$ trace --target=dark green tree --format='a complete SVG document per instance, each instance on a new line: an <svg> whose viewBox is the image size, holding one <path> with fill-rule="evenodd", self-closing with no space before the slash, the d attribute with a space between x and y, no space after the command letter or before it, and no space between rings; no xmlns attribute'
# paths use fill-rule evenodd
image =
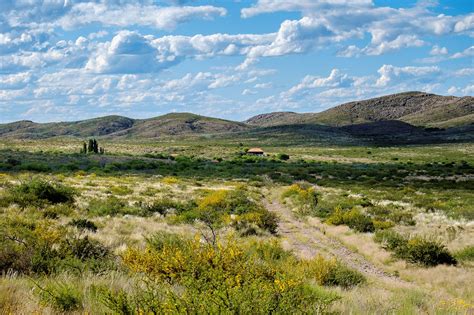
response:
<svg viewBox="0 0 474 315"><path fill-rule="evenodd" d="M94 143L93 139L89 139L88 142L88 153L90 153L94 152Z"/></svg>
<svg viewBox="0 0 474 315"><path fill-rule="evenodd" d="M95 139L93 139L93 151L96 155L97 154L99 153L99 149L97 140Z"/></svg>

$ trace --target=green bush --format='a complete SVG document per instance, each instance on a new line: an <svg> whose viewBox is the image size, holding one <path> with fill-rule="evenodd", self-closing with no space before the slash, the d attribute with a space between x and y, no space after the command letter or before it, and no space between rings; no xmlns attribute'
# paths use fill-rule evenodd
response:
<svg viewBox="0 0 474 315"><path fill-rule="evenodd" d="M315 190L312 186L302 183L294 184L284 191L282 195L282 199L289 198L296 207L299 215L313 215L317 214L318 196Z"/></svg>
<svg viewBox="0 0 474 315"><path fill-rule="evenodd" d="M277 155L277 158L280 160L286 161L290 159L290 156L287 154L281 153Z"/></svg>
<svg viewBox="0 0 474 315"><path fill-rule="evenodd" d="M194 201L183 202L174 200L168 197L163 197L152 202L144 204L142 206L145 212L152 214L154 213L158 213L161 215L165 216L170 213L174 212L178 214L191 210L197 206Z"/></svg>
<svg viewBox="0 0 474 315"><path fill-rule="evenodd" d="M307 262L307 265L305 273L310 277L314 277L314 278L318 284L326 286L339 286L343 288L348 288L356 286L365 282L366 280L362 274L355 270L349 268L334 259L327 259L319 255Z"/></svg>
<svg viewBox="0 0 474 315"><path fill-rule="evenodd" d="M142 209L136 207L128 206L127 202L114 196L111 196L105 199L97 199L97 198L90 200L90 201L86 209L89 214L96 216L108 216L106 215L115 216L120 214L125 215L123 214L144 215Z"/></svg>
<svg viewBox="0 0 474 315"><path fill-rule="evenodd" d="M45 305L50 306L58 311L63 312L68 312L77 310L82 307L82 297L81 293L73 284L62 282L53 282L44 287L37 286L40 288L39 294L40 302Z"/></svg>
<svg viewBox="0 0 474 315"><path fill-rule="evenodd" d="M371 218L361 213L358 209L354 208L349 211L344 211L338 206L331 215L326 221L328 224L339 225L344 224L355 230L359 232L371 232L375 231L375 227L373 222Z"/></svg>
<svg viewBox="0 0 474 315"><path fill-rule="evenodd" d="M42 206L48 204L73 203L76 192L71 188L59 183L53 183L37 178L27 182L22 183L9 189L5 198L11 203L17 204L23 208L33 205Z"/></svg>
<svg viewBox="0 0 474 315"><path fill-rule="evenodd" d="M257 202L250 192L243 188L238 188L234 190L221 190L213 191L209 193L197 202L197 207L188 207L183 209L178 212L178 219L185 222L191 223L197 220L203 222L214 229L218 229L226 225L231 225L241 232L242 235L246 235L259 234L261 230L275 234L278 226L278 217L273 213L271 213Z"/></svg>
<svg viewBox="0 0 474 315"><path fill-rule="evenodd" d="M305 274L306 264L289 253L282 254L282 248L276 244L269 244L265 246L259 246L254 243L245 244L230 239L215 246L205 243L201 243L199 239L183 239L179 244L171 243L148 247L145 251L140 248L129 248L122 256L122 260L133 275L144 277L145 285L139 286L134 293L106 291L102 298L104 304L114 312L125 313L141 312L146 314L179 313L201 313L218 314L222 313L259 314L322 313L327 312L330 305L339 297L315 284Z"/></svg>
<svg viewBox="0 0 474 315"><path fill-rule="evenodd" d="M96 232L98 228L95 223L86 219L74 219L68 224L71 226L73 226L77 228L82 231L90 231L95 233Z"/></svg>
<svg viewBox="0 0 474 315"><path fill-rule="evenodd" d="M470 262L474 261L474 246L468 246L463 249L456 252L455 253L454 255L457 260L467 262L469 261Z"/></svg>
<svg viewBox="0 0 474 315"><path fill-rule="evenodd" d="M455 258L446 248L443 244L435 240L420 236L409 237L405 237L393 231L387 230L389 231L380 231L376 233L375 238L377 242L382 243L383 247L393 252L396 257L407 260L409 262L419 264L425 266L435 266L440 264L455 265L457 262Z"/></svg>

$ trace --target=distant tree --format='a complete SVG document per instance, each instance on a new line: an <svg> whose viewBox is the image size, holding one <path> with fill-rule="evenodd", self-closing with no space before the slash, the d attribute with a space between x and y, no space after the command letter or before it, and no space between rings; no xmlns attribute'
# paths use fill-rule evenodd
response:
<svg viewBox="0 0 474 315"><path fill-rule="evenodd" d="M87 152L87 144L84 140L83 145L82 152L80 153L86 154Z"/></svg>
<svg viewBox="0 0 474 315"><path fill-rule="evenodd" d="M103 155L104 153L105 155L105 151L103 147L100 147L99 149L99 153Z"/></svg>
<svg viewBox="0 0 474 315"><path fill-rule="evenodd" d="M97 140L95 139L93 139L93 151L96 155L97 154L99 153L99 149Z"/></svg>
<svg viewBox="0 0 474 315"><path fill-rule="evenodd" d="M94 152L94 141L93 139L89 139L88 142L88 153L90 153Z"/></svg>

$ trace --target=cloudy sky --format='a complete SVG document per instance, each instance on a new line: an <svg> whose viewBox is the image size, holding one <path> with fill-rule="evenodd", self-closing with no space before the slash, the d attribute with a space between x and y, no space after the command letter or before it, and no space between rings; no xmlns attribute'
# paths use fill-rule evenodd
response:
<svg viewBox="0 0 474 315"><path fill-rule="evenodd" d="M170 112L190 112L218 117L241 120L259 113L277 111L317 112L343 102L410 90L420 90L439 94L461 96L474 94L474 4L471 0L434 1L338 0L67 0L0 0L0 122L28 119L41 122L82 119L111 114L118 114L136 118L152 117Z"/></svg>

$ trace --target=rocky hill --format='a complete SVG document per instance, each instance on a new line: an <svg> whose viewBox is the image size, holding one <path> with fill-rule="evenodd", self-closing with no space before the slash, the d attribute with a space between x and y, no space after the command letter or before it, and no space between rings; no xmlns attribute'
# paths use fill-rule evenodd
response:
<svg viewBox="0 0 474 315"><path fill-rule="evenodd" d="M259 126L269 126L304 123L313 123L334 126L340 126L390 120L398 120L418 126L431 127L442 127L440 128L459 126L474 123L474 97L469 96L465 97L443 96L420 92L405 92L361 101L357 101L343 104L319 113L310 113L302 114L278 112L255 116L249 119L247 123Z"/></svg>

